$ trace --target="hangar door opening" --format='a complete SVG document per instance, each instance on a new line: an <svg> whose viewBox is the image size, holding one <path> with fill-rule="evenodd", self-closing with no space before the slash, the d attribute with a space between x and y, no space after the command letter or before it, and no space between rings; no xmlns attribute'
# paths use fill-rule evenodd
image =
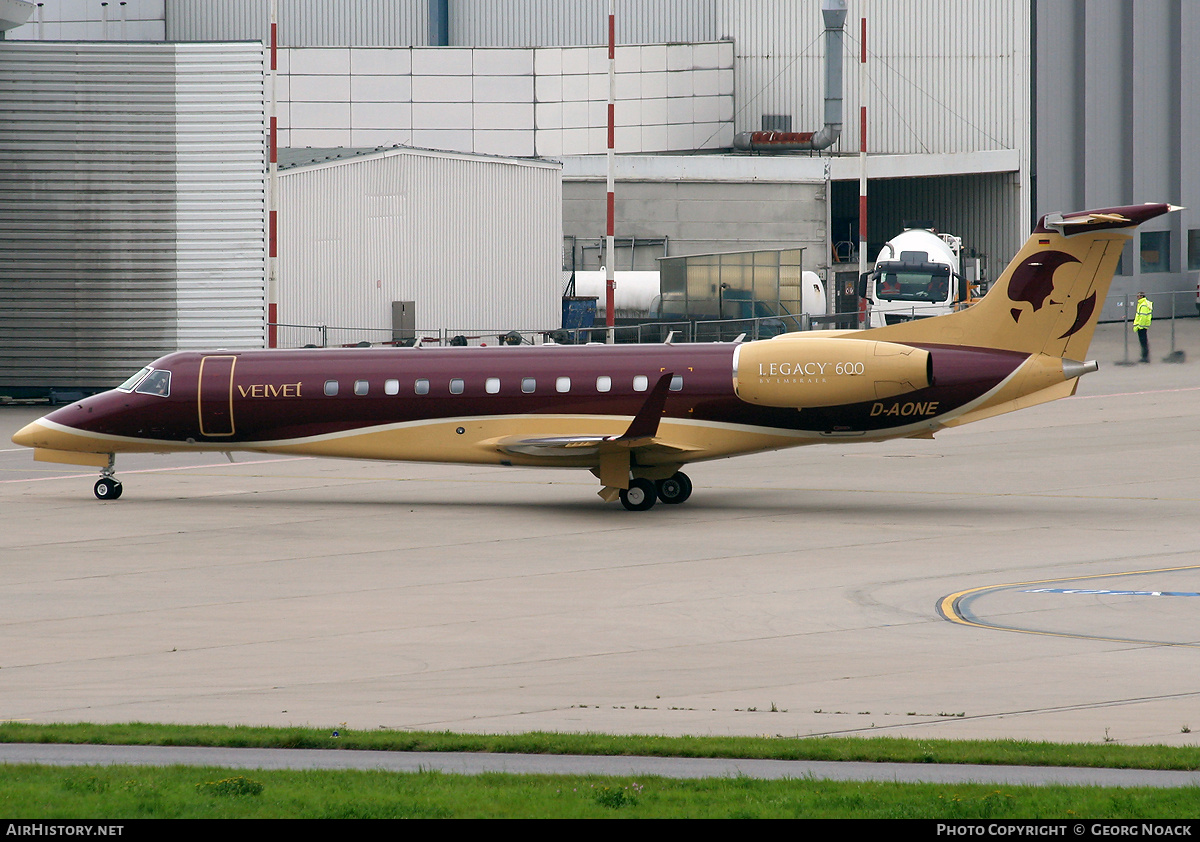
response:
<svg viewBox="0 0 1200 842"><path fill-rule="evenodd" d="M964 257L980 258L985 280L992 280L1007 264L1020 248L1029 232L1029 223L1021 215L1017 175L1013 172L994 172L966 175L877 179L868 182L867 265L871 267L885 243L903 231L905 222L924 222L941 232L961 237ZM832 276L846 283L836 285L838 312L853 312L859 306L852 286L858 275L858 232L859 184L855 181L833 181L830 208L830 235L833 251Z"/></svg>
<svg viewBox="0 0 1200 842"><path fill-rule="evenodd" d="M392 339L397 342L416 339L415 321L415 301L392 301Z"/></svg>

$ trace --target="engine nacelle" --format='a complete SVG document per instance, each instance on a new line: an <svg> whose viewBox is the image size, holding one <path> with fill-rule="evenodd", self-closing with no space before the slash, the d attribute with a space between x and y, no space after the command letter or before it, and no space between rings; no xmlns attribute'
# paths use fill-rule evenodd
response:
<svg viewBox="0 0 1200 842"><path fill-rule="evenodd" d="M743 344L735 351L733 377L735 393L742 401L763 406L800 408L833 406L878 400L929 387L932 382L932 360L928 351L900 344L862 339L812 336L790 336Z"/></svg>

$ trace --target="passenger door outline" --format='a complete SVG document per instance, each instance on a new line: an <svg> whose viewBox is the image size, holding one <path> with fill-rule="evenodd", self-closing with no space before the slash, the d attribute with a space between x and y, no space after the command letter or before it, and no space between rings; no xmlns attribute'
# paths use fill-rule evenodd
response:
<svg viewBox="0 0 1200 842"><path fill-rule="evenodd" d="M235 432L233 409L233 380L237 357L233 355L212 355L201 358L198 379L198 415L200 435L207 437L218 437L233 436Z"/></svg>

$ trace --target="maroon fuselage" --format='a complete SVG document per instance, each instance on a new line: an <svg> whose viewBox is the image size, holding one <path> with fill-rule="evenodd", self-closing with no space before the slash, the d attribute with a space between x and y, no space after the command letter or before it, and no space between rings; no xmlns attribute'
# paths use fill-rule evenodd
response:
<svg viewBox="0 0 1200 842"><path fill-rule="evenodd" d="M735 344L715 344L411 349L405 348L172 353L154 362L152 368L171 371L170 396L113 390L50 413L48 420L87 432L149 440L235 445L286 440L429 420L494 416L635 416L660 377L667 372L682 378L681 388L668 393L663 418L809 432L882 431L912 423L912 417L884 413L871 401L828 407L776 408L751 405L735 396L733 368ZM932 385L903 395L903 400L937 405L939 415L954 411L996 387L1028 358L1025 353L921 344L932 355ZM327 383L337 382L337 394L327 394ZM427 393L419 394L418 381L427 384Z"/></svg>

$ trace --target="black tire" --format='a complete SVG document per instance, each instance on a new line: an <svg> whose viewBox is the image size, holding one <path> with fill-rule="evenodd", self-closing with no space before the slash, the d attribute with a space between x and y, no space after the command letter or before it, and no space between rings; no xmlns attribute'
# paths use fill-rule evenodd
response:
<svg viewBox="0 0 1200 842"><path fill-rule="evenodd" d="M658 498L654 485L651 481L644 479L632 479L630 483L630 487L619 492L620 501L625 509L631 511L644 511L653 507Z"/></svg>
<svg viewBox="0 0 1200 842"><path fill-rule="evenodd" d="M98 500L115 500L120 498L123 489L122 485L119 481L106 477L102 477L96 483L94 487L94 493Z"/></svg>
<svg viewBox="0 0 1200 842"><path fill-rule="evenodd" d="M689 499L692 492L692 483L685 473L677 472L671 477L656 482L657 496L664 503L673 505L682 503Z"/></svg>

